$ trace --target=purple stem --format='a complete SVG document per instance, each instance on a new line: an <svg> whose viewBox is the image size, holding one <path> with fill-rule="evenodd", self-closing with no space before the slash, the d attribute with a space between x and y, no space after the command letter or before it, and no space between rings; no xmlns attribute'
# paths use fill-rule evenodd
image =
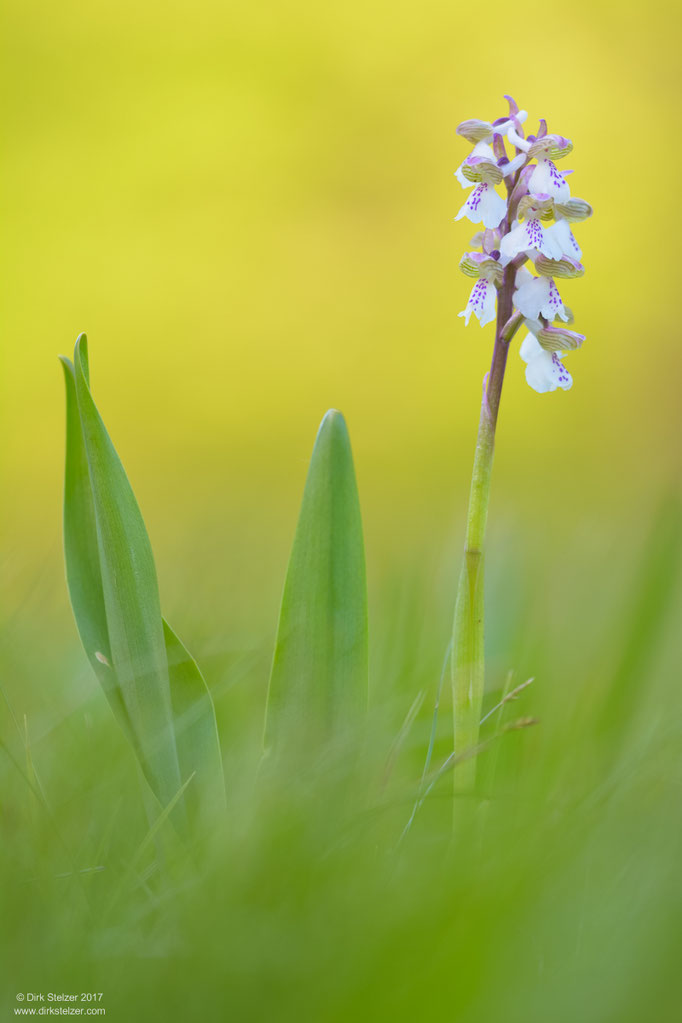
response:
<svg viewBox="0 0 682 1023"><path fill-rule="evenodd" d="M516 268L511 262L504 270L503 281L498 293L497 313L494 348L486 391L488 411L494 435L497 421L510 340L503 337L503 331L513 313L513 297ZM507 184L507 189L510 200L506 218L503 227L503 236L508 233L514 216L511 206L511 197L517 179Z"/></svg>

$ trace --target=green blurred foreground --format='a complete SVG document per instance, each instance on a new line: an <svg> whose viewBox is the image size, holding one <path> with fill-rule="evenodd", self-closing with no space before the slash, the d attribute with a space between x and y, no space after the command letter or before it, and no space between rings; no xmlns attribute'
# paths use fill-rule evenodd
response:
<svg viewBox="0 0 682 1023"><path fill-rule="evenodd" d="M221 1018L248 1021L420 1020L430 1017L468 1021L633 1021L678 1019L677 981L682 903L678 874L682 850L679 662L680 508L666 498L641 543L625 545L616 533L602 550L520 535L513 544L533 573L521 572L499 537L490 554L489 709L499 698L502 685L536 681L484 725L477 797L453 803L451 775L440 778L404 839L400 839L418 794L453 599L453 584L435 582L427 569L382 578L373 599L369 730L364 755L330 748L303 772L295 759L260 762L264 705L275 621L245 650L218 641L192 644L216 702L228 791L228 812L216 821L202 861L191 860L175 842L169 823L149 835L134 758L74 637L47 636L38 619L29 633L26 614L6 622L3 632L0 779L2 798L1 968L3 1004L11 1015L17 991L102 991L108 1018L131 1020ZM220 634L220 612L198 593L186 606L190 635ZM444 696L432 766L441 764L449 751L450 706ZM527 717L539 719L533 726L504 729Z"/></svg>

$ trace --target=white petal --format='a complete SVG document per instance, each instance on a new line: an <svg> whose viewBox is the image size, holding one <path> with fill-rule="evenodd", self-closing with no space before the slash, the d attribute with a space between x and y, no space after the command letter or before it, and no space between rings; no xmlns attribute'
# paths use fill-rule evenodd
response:
<svg viewBox="0 0 682 1023"><path fill-rule="evenodd" d="M524 249L525 236L524 231L524 225L517 222L510 232L501 239L500 248L501 255L505 257L507 263Z"/></svg>
<svg viewBox="0 0 682 1023"><path fill-rule="evenodd" d="M543 316L551 322L558 316L565 322L568 322L569 317L565 312L563 303L560 296L558 289L553 279L548 279L549 289L547 299L540 311Z"/></svg>
<svg viewBox="0 0 682 1023"><path fill-rule="evenodd" d="M510 128L513 127L513 121L509 119L499 124L492 126L492 130L495 135L505 136Z"/></svg>
<svg viewBox="0 0 682 1023"><path fill-rule="evenodd" d="M557 201L565 202L570 196L570 188L564 177L559 172L552 161L546 158L539 160L528 182L529 191L534 194L547 194Z"/></svg>
<svg viewBox="0 0 682 1023"><path fill-rule="evenodd" d="M495 286L483 278L479 278L476 282L472 290L465 310L457 314L465 319L465 323L468 327L470 317L472 313L478 317L482 327L496 318L496 291Z"/></svg>
<svg viewBox="0 0 682 1023"><path fill-rule="evenodd" d="M545 393L553 391L559 388L566 390L570 389L572 385L572 378L559 358L556 353L549 353L541 349L539 354L528 360L525 373L526 379L530 387L538 393Z"/></svg>
<svg viewBox="0 0 682 1023"><path fill-rule="evenodd" d="M553 260L560 260L564 254L563 244L554 231L555 224L544 229L544 247L542 251L544 255Z"/></svg>
<svg viewBox="0 0 682 1023"><path fill-rule="evenodd" d="M533 278L528 282L523 284L515 291L513 300L516 308L521 312L523 316L533 320L538 318L549 298L549 278Z"/></svg>
<svg viewBox="0 0 682 1023"><path fill-rule="evenodd" d="M515 280L515 284L516 288L519 288L535 279L526 266L522 266L517 269Z"/></svg>
<svg viewBox="0 0 682 1023"><path fill-rule="evenodd" d="M466 217L475 224L481 222L481 209L480 211L483 190L487 187L485 184L479 184L474 189L454 219L458 221L464 217Z"/></svg>
<svg viewBox="0 0 682 1023"><path fill-rule="evenodd" d="M528 333L521 344L519 351L521 357L526 363L530 362L544 351L540 344L532 333Z"/></svg>
<svg viewBox="0 0 682 1023"><path fill-rule="evenodd" d="M492 126L492 130L494 134L504 136L508 134L509 130L514 128L514 120L510 118L505 121L497 125ZM519 110L516 115L516 120L522 124L528 119L528 112L524 110Z"/></svg>
<svg viewBox="0 0 682 1023"><path fill-rule="evenodd" d="M482 141L475 144L473 149L471 155L488 159L490 162L497 163L495 156L494 151L491 145Z"/></svg>
<svg viewBox="0 0 682 1023"><path fill-rule="evenodd" d="M492 186L487 183L482 183L476 186L454 219L457 221L466 216L473 223L483 223L486 228L496 228L505 215L507 206L506 201L497 194Z"/></svg>
<svg viewBox="0 0 682 1023"><path fill-rule="evenodd" d="M523 284L515 291L513 300L515 306L526 319L535 320L541 315L551 322L557 315L567 323L568 318L554 280L550 278L540 277Z"/></svg>
<svg viewBox="0 0 682 1023"><path fill-rule="evenodd" d="M582 256L582 251L575 238L570 228L569 222L562 218L558 220L548 229L546 233L551 236L556 243L561 252L560 256L550 257L560 259L563 254L579 262Z"/></svg>
<svg viewBox="0 0 682 1023"><path fill-rule="evenodd" d="M499 250L511 259L521 252L541 252L546 255L548 246L545 237L545 230L538 218L525 221L523 224L515 226L511 232L503 238Z"/></svg>
<svg viewBox="0 0 682 1023"><path fill-rule="evenodd" d="M494 285L489 282L486 282L488 286L482 310L478 315L482 327L496 319L496 289Z"/></svg>
<svg viewBox="0 0 682 1023"><path fill-rule="evenodd" d="M509 142L524 153L527 153L531 147L531 143L520 137L513 126L507 130L507 137Z"/></svg>
<svg viewBox="0 0 682 1023"><path fill-rule="evenodd" d="M507 211L507 202L495 190L492 186L486 185L486 192L482 204L482 220L485 227L492 229L496 228L505 216Z"/></svg>
<svg viewBox="0 0 682 1023"><path fill-rule="evenodd" d="M524 153L520 153L506 164L502 165L501 168L504 178L516 172L526 161L526 156Z"/></svg>

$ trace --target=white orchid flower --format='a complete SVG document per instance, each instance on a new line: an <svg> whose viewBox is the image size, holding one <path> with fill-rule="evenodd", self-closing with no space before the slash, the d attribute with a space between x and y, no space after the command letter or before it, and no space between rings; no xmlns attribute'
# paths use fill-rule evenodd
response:
<svg viewBox="0 0 682 1023"><path fill-rule="evenodd" d="M564 306L554 280L550 277L533 277L529 274L530 279L521 284L514 293L513 300L515 308L526 318L530 320L536 320L541 316L550 321L554 320L557 316L567 323L569 318L565 311Z"/></svg>
<svg viewBox="0 0 682 1023"><path fill-rule="evenodd" d="M552 197L555 202L566 202L570 197L570 188L563 174L558 171L553 161L547 158L542 158L538 162L529 180L528 186L530 193L535 194L543 193Z"/></svg>
<svg viewBox="0 0 682 1023"><path fill-rule="evenodd" d="M561 254L568 256L576 261L580 261L582 255L582 251L575 238L571 230L570 225L566 219L560 218L554 224L547 228L545 233L550 236L552 243L561 250ZM550 258L561 258L561 256L554 256Z"/></svg>
<svg viewBox="0 0 682 1023"><path fill-rule="evenodd" d="M457 315L465 319L467 327L472 313L477 316L482 327L496 318L496 304L497 290L494 284L482 277L477 280L472 289L466 308Z"/></svg>
<svg viewBox="0 0 682 1023"><path fill-rule="evenodd" d="M471 161L484 162L497 166L497 163L492 146L485 142L478 142L474 147L471 154L460 165L454 173L455 176L463 188L469 188L474 186L476 182L465 177L463 170L465 165L471 166Z"/></svg>
<svg viewBox="0 0 682 1023"><path fill-rule="evenodd" d="M500 246L501 253L507 262L522 252L530 254L534 252L540 253L551 259L560 259L564 253L559 240L552 232L552 228L545 228L538 217L525 220L522 224L516 221L510 232L502 240Z"/></svg>
<svg viewBox="0 0 682 1023"><path fill-rule="evenodd" d="M454 219L458 221L466 216L472 223L483 223L486 228L494 229L498 226L506 214L507 208L507 202L497 193L492 185L484 182L476 186Z"/></svg>
<svg viewBox="0 0 682 1023"><path fill-rule="evenodd" d="M544 349L532 333L528 333L520 347L520 355L526 364L525 377L530 387L538 393L546 393L558 389L569 390L572 386L573 380L561 361L564 353L560 352L549 352Z"/></svg>

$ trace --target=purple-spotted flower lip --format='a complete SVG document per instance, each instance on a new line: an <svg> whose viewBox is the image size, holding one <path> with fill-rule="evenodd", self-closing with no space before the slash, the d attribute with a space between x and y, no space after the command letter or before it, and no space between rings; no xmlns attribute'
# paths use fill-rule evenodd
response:
<svg viewBox="0 0 682 1023"><path fill-rule="evenodd" d="M523 222L516 222L510 231L503 238L500 246L501 252L507 262L522 254L535 258L540 255L550 260L554 259L560 260L563 254L561 245L548 228L544 227L538 216L528 215Z"/></svg>
<svg viewBox="0 0 682 1023"><path fill-rule="evenodd" d="M505 217L507 209L507 202L495 191L494 187L486 183L481 183L475 187L454 219L459 220L466 216L473 223L483 223L486 228L497 228Z"/></svg>
<svg viewBox="0 0 682 1023"><path fill-rule="evenodd" d="M474 284L469 297L466 308L457 315L463 317L467 327L472 314L478 318L481 326L493 321L496 315L496 288L494 284L482 276Z"/></svg>
<svg viewBox="0 0 682 1023"><path fill-rule="evenodd" d="M543 154L538 159L527 182L528 191L534 195L550 195L555 202L564 202L570 198L570 188L566 179L570 171L560 172L552 160Z"/></svg>

